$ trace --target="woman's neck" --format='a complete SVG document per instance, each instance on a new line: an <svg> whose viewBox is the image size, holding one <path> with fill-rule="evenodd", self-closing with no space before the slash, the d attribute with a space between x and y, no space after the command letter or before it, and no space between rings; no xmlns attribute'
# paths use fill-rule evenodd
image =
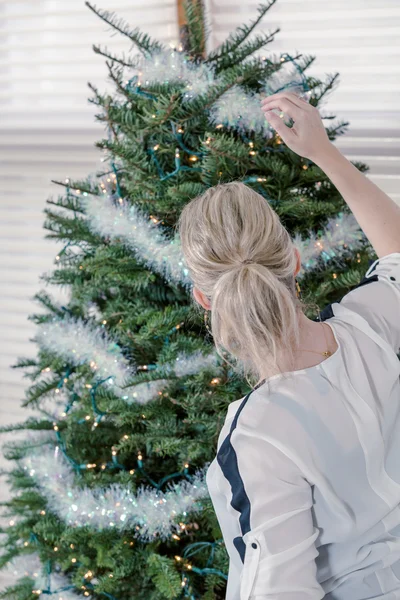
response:
<svg viewBox="0 0 400 600"><path fill-rule="evenodd" d="M299 349L294 353L293 360L293 364L289 364L284 355L281 358L280 363L282 372L291 371L295 371L314 366L326 359L322 354L328 350L332 354L336 351L338 347L333 333L330 327L322 322L314 321L306 317L302 312L299 316ZM275 373L270 373L260 378L259 383Z"/></svg>

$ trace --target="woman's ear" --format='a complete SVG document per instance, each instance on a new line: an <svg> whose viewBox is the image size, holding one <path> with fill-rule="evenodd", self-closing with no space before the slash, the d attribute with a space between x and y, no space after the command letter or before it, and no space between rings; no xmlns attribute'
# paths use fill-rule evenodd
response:
<svg viewBox="0 0 400 600"><path fill-rule="evenodd" d="M295 268L294 275L296 278L296 276L299 272L301 268L301 258L300 253L297 247L294 248L294 249L296 256L296 266Z"/></svg>
<svg viewBox="0 0 400 600"><path fill-rule="evenodd" d="M211 309L211 305L209 301L205 295L199 290L195 287L193 289L193 295L195 299L204 309L209 310Z"/></svg>

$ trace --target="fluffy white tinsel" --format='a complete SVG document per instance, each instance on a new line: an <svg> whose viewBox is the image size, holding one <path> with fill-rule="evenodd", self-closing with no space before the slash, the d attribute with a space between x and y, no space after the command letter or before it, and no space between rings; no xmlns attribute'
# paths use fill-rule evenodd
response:
<svg viewBox="0 0 400 600"><path fill-rule="evenodd" d="M196 472L191 482L184 480L177 483L168 483L168 491L162 492L153 488L142 486L135 494L126 487L116 484L103 488L77 487L73 469L56 447L55 451L44 450L40 455L32 455L24 460L24 467L34 479L46 498L49 509L69 525L74 527L89 526L99 530L114 528L120 530L131 529L136 537L148 542L155 538L168 539L172 532L180 532L180 525L174 522L176 516L198 511L200 506L195 501L208 496L205 474L207 466Z"/></svg>
<svg viewBox="0 0 400 600"><path fill-rule="evenodd" d="M153 83L182 83L184 90L183 100L191 100L208 92L211 87L219 85L222 81L216 74L212 66L203 62L195 63L189 59L185 54L174 49L158 51L147 57L138 57L137 67L135 67L136 85L144 88ZM260 106L262 95L255 93L247 93L241 86L235 85L221 96L209 109L209 121L215 125L222 124L239 130L252 131L263 134L267 137L272 137L274 133L261 110ZM270 75L263 87L263 92L270 95L283 90L293 92L308 100L308 95L306 91L306 78L293 60L287 60L283 60L278 71Z"/></svg>
<svg viewBox="0 0 400 600"><path fill-rule="evenodd" d="M305 270L315 269L319 264L324 265L319 261L320 257L326 262L333 259L340 260L343 254L346 250L343 245L347 245L351 251L356 250L362 246L365 237L353 214L344 213L336 217L330 219L324 228L324 232L322 236L318 237L314 232L310 231L308 239L303 240L299 234L296 234L293 239L294 244L300 252L303 271L299 276L304 275Z"/></svg>
<svg viewBox="0 0 400 600"><path fill-rule="evenodd" d="M147 266L165 277L188 287L192 285L189 273L182 252L178 235L171 241L167 240L163 232L146 216L138 213L134 206L129 207L125 204L121 207L115 206L110 198L100 197L89 197L86 201L86 208L90 227L99 234L112 239L119 239L134 251L136 256L145 262ZM302 239L298 233L293 238L293 242L300 252L303 272L298 273L300 278L306 271L318 267L320 257L327 261L333 258L339 259L346 250L342 247L344 243L352 250L358 249L365 238L353 214L344 213L330 219L324 228L321 237L310 231L308 239Z"/></svg>
<svg viewBox="0 0 400 600"><path fill-rule="evenodd" d="M211 85L215 85L217 81L214 74L212 67L204 63L194 63L183 53L171 48L170 50L162 51L155 53L147 57L141 57L136 74L138 78L138 84L144 87L154 82L167 84L170 83L182 83L185 90L184 99L189 100L206 93Z"/></svg>
<svg viewBox="0 0 400 600"><path fill-rule="evenodd" d="M83 200L88 220L89 227L96 233L114 240L119 239L133 251L137 257L141 260L152 270L161 274L168 280L188 286L191 284L187 267L181 249L180 242L176 236L169 241L160 227L147 215L139 211L136 206L128 204L120 199L121 204L115 205L110 197L90 196Z"/></svg>
<svg viewBox="0 0 400 600"><path fill-rule="evenodd" d="M118 396L125 393L121 388L127 379L134 375L134 369L130 366L128 361L123 355L118 345L101 329L84 321L67 317L62 320L56 320L39 325L35 338L39 345L49 352L53 352L67 361L75 365L80 365L86 363L91 366L95 379L102 380L112 376L106 383Z"/></svg>
<svg viewBox="0 0 400 600"><path fill-rule="evenodd" d="M203 369L217 366L218 355L214 352L204 355L199 351L189 355L183 353L179 353L175 360L164 365L160 365L160 369L167 374L172 374L178 377L182 377L197 373ZM123 398L128 404L135 402L141 404L145 404L158 396L169 382L169 379L158 379L152 381L140 383L133 387L129 395L123 396Z"/></svg>
<svg viewBox="0 0 400 600"><path fill-rule="evenodd" d="M235 85L221 96L212 106L209 113L209 120L214 125L222 124L239 130L252 131L262 134L269 138L273 136L273 131L266 119L265 115L261 109L261 98L259 94L248 94L240 87Z"/></svg>

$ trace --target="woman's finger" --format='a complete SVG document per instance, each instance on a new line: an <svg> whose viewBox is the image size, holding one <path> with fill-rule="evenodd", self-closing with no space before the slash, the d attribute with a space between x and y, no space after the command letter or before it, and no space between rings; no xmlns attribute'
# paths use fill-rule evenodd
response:
<svg viewBox="0 0 400 600"><path fill-rule="evenodd" d="M305 99L300 98L297 94L291 92L287 92L283 91L285 92L280 92L272 95L265 98L261 101L262 106L267 105L272 100L279 98L285 98L297 106L302 109L309 105Z"/></svg>
<svg viewBox="0 0 400 600"><path fill-rule="evenodd" d="M281 98L271 99L268 103L261 106L262 111L270 110L274 109L278 109L284 112L291 118L295 121L300 119L302 109L285 98L283 97Z"/></svg>
<svg viewBox="0 0 400 600"><path fill-rule="evenodd" d="M293 133L292 129L287 126L280 117L271 111L265 111L265 116L268 123L272 126L286 143L288 143Z"/></svg>

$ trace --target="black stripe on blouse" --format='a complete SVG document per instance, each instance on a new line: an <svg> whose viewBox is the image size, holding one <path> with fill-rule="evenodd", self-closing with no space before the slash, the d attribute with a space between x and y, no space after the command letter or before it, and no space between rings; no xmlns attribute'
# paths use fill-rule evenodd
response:
<svg viewBox="0 0 400 600"><path fill-rule="evenodd" d="M225 477L230 484L232 492L231 506L240 513L239 520L242 535L233 539L233 543L238 552L243 564L245 555L246 547L242 537L246 533L250 530L250 521L251 505L248 497L238 468L238 464L236 452L231 442L231 436L237 424L238 418L249 397L254 390L250 391L243 400L236 413L231 425L230 431L221 445L217 455L217 461Z"/></svg>

